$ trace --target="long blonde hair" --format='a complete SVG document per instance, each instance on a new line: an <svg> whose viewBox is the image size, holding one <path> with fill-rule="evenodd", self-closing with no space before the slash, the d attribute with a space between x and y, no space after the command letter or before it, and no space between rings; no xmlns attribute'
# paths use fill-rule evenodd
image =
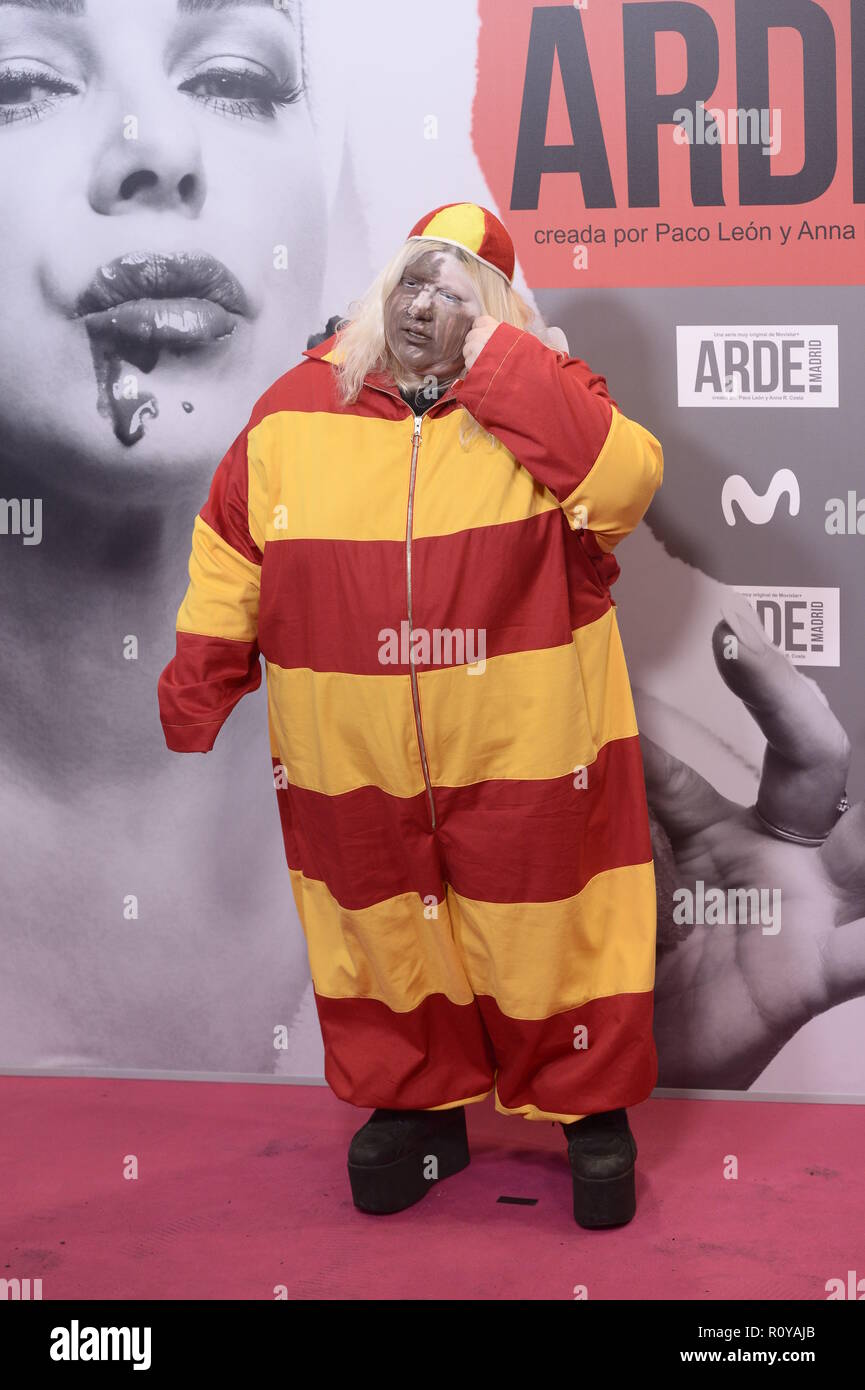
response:
<svg viewBox="0 0 865 1390"><path fill-rule="evenodd" d="M389 295L399 282L406 267L421 255L433 250L449 252L459 260L475 288L483 313L524 330L535 318L535 311L519 293L499 274L460 247L437 239L406 241L375 279L361 298L350 305L351 318L339 329L333 351L339 399L344 406L356 401L368 372L390 371L399 387L408 387L411 380L387 345L384 326L384 306ZM499 441L481 427L463 407L459 436L464 449L478 436L485 435L491 447L499 447Z"/></svg>

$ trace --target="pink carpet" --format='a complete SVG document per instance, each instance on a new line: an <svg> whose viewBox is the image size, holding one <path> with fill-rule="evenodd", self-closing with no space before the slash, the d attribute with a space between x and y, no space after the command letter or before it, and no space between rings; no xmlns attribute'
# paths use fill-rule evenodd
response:
<svg viewBox="0 0 865 1390"><path fill-rule="evenodd" d="M585 1232L574 1224L564 1138L559 1127L497 1115L490 1101L467 1108L473 1163L404 1214L367 1217L352 1207L344 1163L348 1141L369 1114L342 1104L325 1087L137 1080L0 1077L3 1123L0 1132L0 1276L42 1279L42 1299L274 1299L274 1287L285 1284L290 1299L572 1299L574 1285L586 1285L590 1299L825 1299L825 1281L863 1266L862 1216L865 1194L865 1118L859 1106L656 1099L629 1112L638 1147L636 1219L617 1231ZM728 1154L738 1159L738 1181L722 1177ZM138 1180L123 1179L128 1154L138 1160ZM538 1199L534 1205L501 1203L500 1196Z"/></svg>

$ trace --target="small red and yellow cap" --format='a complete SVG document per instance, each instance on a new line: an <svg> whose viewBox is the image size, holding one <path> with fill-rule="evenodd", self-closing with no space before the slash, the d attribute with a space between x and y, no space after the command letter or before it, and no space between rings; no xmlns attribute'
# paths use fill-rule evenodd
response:
<svg viewBox="0 0 865 1390"><path fill-rule="evenodd" d="M515 267L515 251L510 235L501 221L489 210L475 203L461 202L441 206L428 213L415 224L406 240L436 239L461 247L477 259L502 275L511 285Z"/></svg>

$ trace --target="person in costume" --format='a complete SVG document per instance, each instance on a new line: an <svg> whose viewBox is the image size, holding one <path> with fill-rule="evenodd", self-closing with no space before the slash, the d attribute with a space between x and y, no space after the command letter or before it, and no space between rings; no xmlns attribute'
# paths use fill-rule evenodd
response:
<svg viewBox="0 0 865 1390"><path fill-rule="evenodd" d="M374 1213L402 1210L469 1162L464 1108L493 1094L499 1112L561 1123L567 1137L577 1222L585 1226L621 1225L635 1213L634 1145L625 1110L649 1096L658 1075L652 1025L656 916L654 869L638 730L610 584L617 566L612 551L643 517L663 477L659 440L620 411L601 375L527 330L534 313L513 287L514 247L500 219L479 204L455 202L423 216L344 322L263 394L220 464L193 530L189 585L177 618L176 653L159 680L160 717L169 749L208 752L234 705L261 682L260 655L265 657L271 756L292 889L307 943L329 1085L339 1098L374 1112L352 1141L347 1164L355 1205Z"/></svg>

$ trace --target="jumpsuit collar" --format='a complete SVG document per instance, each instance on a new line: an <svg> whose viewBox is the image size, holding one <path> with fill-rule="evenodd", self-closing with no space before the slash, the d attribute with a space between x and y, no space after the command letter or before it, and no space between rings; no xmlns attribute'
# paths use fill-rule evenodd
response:
<svg viewBox="0 0 865 1390"><path fill-rule="evenodd" d="M385 391L407 406L408 411L413 409L401 394L392 373L385 370L374 370L367 373L364 379L365 387ZM333 362L332 352L336 338L335 334L313 348L304 350L302 355L309 358ZM444 393L431 405L426 413L434 411L438 412L444 404L454 399L455 391L463 384L464 376L458 376L448 386Z"/></svg>

